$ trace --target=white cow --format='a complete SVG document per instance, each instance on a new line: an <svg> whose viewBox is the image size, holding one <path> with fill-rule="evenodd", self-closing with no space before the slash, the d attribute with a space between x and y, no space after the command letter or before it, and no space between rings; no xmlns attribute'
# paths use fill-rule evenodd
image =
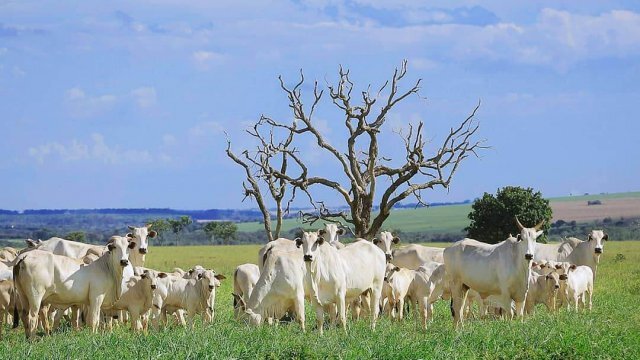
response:
<svg viewBox="0 0 640 360"><path fill-rule="evenodd" d="M415 275L409 289L409 293L411 298L418 303L418 310L421 316L423 327L426 331L427 321L432 318L433 310L433 304L442 297L443 293L448 287L446 283L446 274L444 264L433 262L429 264L421 266L415 271Z"/></svg>
<svg viewBox="0 0 640 360"><path fill-rule="evenodd" d="M166 312L178 309L182 309L186 310L187 316L187 324L193 329L195 314L203 314L204 322L212 322L214 315L214 311L216 288L220 286L220 280L225 279L224 275L217 274L212 270L207 270L197 275L197 279L187 279L170 276L164 277L159 273L157 283L158 284L157 295L154 299L154 307L163 309L163 317ZM183 319L180 323L184 326Z"/></svg>
<svg viewBox="0 0 640 360"><path fill-rule="evenodd" d="M87 322L93 332L97 331L101 306L110 307L121 295L122 274L123 268L129 264L129 249L135 246L129 237L112 236L107 244L108 252L94 262L88 265L82 265L76 260L63 256L53 254L47 251L35 250L22 254L17 258L18 262L14 268L14 276L16 289L24 306L25 334L28 339L32 337L37 325L37 319L41 304L46 303L62 306L83 304L88 305Z"/></svg>
<svg viewBox="0 0 640 360"><path fill-rule="evenodd" d="M595 277L601 254L603 253L604 245L603 241L607 241L609 236L601 230L592 230L587 237L587 241L583 241L575 238L569 238L564 240L561 244L549 245L544 245L541 252L536 251L536 260L549 260L563 262L569 262L576 265L585 265L590 267ZM555 252L552 250L558 246L559 250Z"/></svg>
<svg viewBox="0 0 640 360"><path fill-rule="evenodd" d="M533 314L537 304L544 304L549 311L552 311L556 309L556 296L560 287L559 278L558 274L554 272L551 272L547 274L543 274L531 273L529 280L529 289L525 304L525 314Z"/></svg>
<svg viewBox="0 0 640 360"><path fill-rule="evenodd" d="M379 247L385 254L387 262L390 262L395 265L400 267L414 270L425 264L433 262L443 263L443 248L429 247L417 244L410 244L402 248L391 250L392 243L397 244L401 241L397 236L393 236L390 232L382 231L379 238L374 238L373 243Z"/></svg>
<svg viewBox="0 0 640 360"><path fill-rule="evenodd" d="M4 326L4 322L12 312L14 307L14 289L12 280L0 280L0 340L3 336Z"/></svg>
<svg viewBox="0 0 640 360"><path fill-rule="evenodd" d="M245 313L252 325L259 325L266 319L282 317L288 311L293 309L297 320L300 324L302 331L305 332L305 319L304 304L305 294L311 291L305 283L306 269L300 252L297 248L296 251L269 251L264 258L264 263L258 280L249 297L249 301L245 303L242 297L237 294L233 294L235 300L245 308Z"/></svg>
<svg viewBox="0 0 640 360"><path fill-rule="evenodd" d="M416 270L401 268L392 264L386 264L385 278L384 295L387 301L389 315L392 319L403 320L405 299L409 293L410 287L416 275ZM417 299L412 299L413 301L417 301Z"/></svg>
<svg viewBox="0 0 640 360"><path fill-rule="evenodd" d="M573 306L576 311L578 310L578 304L580 303L584 310L587 306L590 311L592 308L592 301L594 278L594 274L590 267L585 265L577 266L574 264L570 265L566 274L561 275L561 280L566 280L566 288L564 294L568 309Z"/></svg>
<svg viewBox="0 0 640 360"><path fill-rule="evenodd" d="M81 259L90 251L96 254L102 254L105 250L105 246L87 244L55 237L53 237L45 241L36 240L36 241L29 239L25 240L28 248L23 250L28 252L29 250L36 249L50 252L56 255L61 255L76 259Z"/></svg>
<svg viewBox="0 0 640 360"><path fill-rule="evenodd" d="M127 233L127 237L133 238L137 246L130 252L130 261L134 267L143 267L145 263L146 254L148 253L149 241L150 238L154 238L157 236L157 232L150 229L152 225L148 224L142 227L127 226L131 233Z"/></svg>
<svg viewBox="0 0 640 360"><path fill-rule="evenodd" d="M125 285L126 287L121 296L112 306L112 310L125 310L129 312L131 325L131 330L135 332L143 330L141 316L145 314L151 309L153 304L154 294L157 288L157 280L155 272L145 271L140 274L142 275L130 278ZM158 277L166 277L166 274L162 273Z"/></svg>
<svg viewBox="0 0 640 360"><path fill-rule="evenodd" d="M324 229L319 230L318 234L324 237L329 244L339 249L343 248L345 245L339 241L339 236L345 234L345 230L342 228L338 228L337 224L326 223Z"/></svg>
<svg viewBox="0 0 640 360"><path fill-rule="evenodd" d="M265 245L259 250L258 265L261 271L266 258L266 256L269 252L276 251L286 252L293 251L301 251L296 245L296 241L284 238L279 238L270 242Z"/></svg>
<svg viewBox="0 0 640 360"><path fill-rule="evenodd" d="M302 238L296 240L297 246L301 246L308 276L310 280L312 292L311 298L316 311L318 326L322 335L322 327L324 310L323 306L335 304L340 323L346 331L346 303L351 303L364 293L370 291L371 293L370 309L372 330L375 328L379 311L378 305L380 301L384 281L385 267L385 259L384 254L378 247L367 241L357 241L339 250L332 246L325 243L324 238L316 232L304 232Z"/></svg>
<svg viewBox="0 0 640 360"><path fill-rule="evenodd" d="M517 224L521 231L517 238L510 238L497 244L491 245L471 239L465 239L457 242L444 250L444 261L451 286L452 302L452 310L454 318L454 326L462 325L463 318L462 313L469 288L473 289L478 292L483 299L491 295L498 295L503 309L511 310L511 300L515 301L517 316L522 316L529 284L530 267L535 251L536 239L543 234L541 222L533 228L525 228L516 217Z"/></svg>
<svg viewBox="0 0 640 360"><path fill-rule="evenodd" d="M252 292L260 276L260 271L257 265L246 263L238 266L234 272L233 279L233 288L234 300L233 304L235 316L237 320L242 312L243 313L246 309L242 307L242 305L248 303ZM236 301L235 294L243 299L243 302Z"/></svg>

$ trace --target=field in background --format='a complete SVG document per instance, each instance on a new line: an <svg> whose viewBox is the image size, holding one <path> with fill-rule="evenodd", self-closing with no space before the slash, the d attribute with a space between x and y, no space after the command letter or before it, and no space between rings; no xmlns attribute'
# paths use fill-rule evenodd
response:
<svg viewBox="0 0 640 360"><path fill-rule="evenodd" d="M625 193L594 195L589 195L555 198L549 200L553 210L553 221L561 220L583 222L603 219L609 217L615 220L621 218L640 217L640 192L629 192ZM413 209L395 209L385 223L384 228L401 230L407 232L446 233L462 232L465 227L469 225L469 220L467 216L471 210L471 205L452 205ZM260 231L264 229L262 224L258 222L238 223L238 231L249 232ZM285 231L300 227L306 227L297 219L287 219L282 226ZM601 200L603 205L586 205L589 200Z"/></svg>
<svg viewBox="0 0 640 360"><path fill-rule="evenodd" d="M315 316L307 308L307 333L302 333L297 324L285 324L275 327L263 326L255 329L232 319L231 274L236 265L245 262L256 262L258 246L206 246L151 248L148 257L149 266L170 269L176 266L187 268L196 263L211 267L229 276L218 291L215 307L216 317L213 325L196 324L195 331L174 327L157 332L152 330L147 336L131 334L128 329L118 328L112 333L90 334L86 329L79 332L62 329L53 335L28 343L24 339L23 330L11 331L5 326L5 338L0 343L1 358L59 358L90 359L106 357L128 359L236 358L265 359L300 358L323 359L332 358L413 358L552 359L615 358L640 359L640 313L636 310L640 300L640 242L610 242L605 244L605 251L599 268L595 291L593 312L576 314L563 310L553 315L540 307L534 316L523 321L470 320L461 331L453 331L448 303L441 301L436 304L433 321L426 332L420 329L412 315L403 323L390 322L386 317L380 320L377 330L372 333L367 321L349 322L348 334L330 327L321 338L314 328Z"/></svg>

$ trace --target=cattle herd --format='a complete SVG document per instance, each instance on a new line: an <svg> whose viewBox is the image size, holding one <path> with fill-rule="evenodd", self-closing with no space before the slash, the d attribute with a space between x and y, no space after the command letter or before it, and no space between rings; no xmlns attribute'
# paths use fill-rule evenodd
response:
<svg viewBox="0 0 640 360"><path fill-rule="evenodd" d="M601 230L592 230L586 241L568 237L558 244L537 243L542 223L532 228L525 227L515 218L521 233L492 245L465 238L444 249L414 245L391 249L400 239L385 231L372 241L357 239L346 246L338 240L345 231L332 223L317 231L305 232L294 240L280 238L265 245L259 250L257 264L242 264L235 269L233 276L234 315L237 321L247 321L254 325L277 322L285 316L295 319L305 331L305 300L315 309L318 332L323 333L326 312L330 324L347 329L347 313L353 318L369 317L374 330L380 313L398 321L403 321L406 307L413 308L426 328L437 300L449 300L455 328L470 316L514 318L532 313L537 304L544 304L550 312L562 306L576 310L592 307L593 286L604 241L609 237ZM90 245L58 238L41 241L27 240L27 248L20 250L5 248L0 250L0 336L5 321L12 321L16 328L22 320L28 340L41 328L47 335L65 319L76 329L85 324L95 333L101 326L109 330L115 322L129 322L133 331L147 331L150 323L153 328L167 325L169 316L182 325L193 326L195 315L201 315L205 323L213 321L216 290L225 276L197 265L186 272L178 268L168 273L144 267L149 239L157 234L148 226L128 228L132 231L124 236L113 236L105 246ZM477 316L472 309L474 302L478 305Z"/></svg>

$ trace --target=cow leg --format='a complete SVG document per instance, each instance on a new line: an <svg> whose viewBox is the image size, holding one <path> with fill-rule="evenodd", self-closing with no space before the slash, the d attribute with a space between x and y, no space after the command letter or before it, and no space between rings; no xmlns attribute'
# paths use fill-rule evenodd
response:
<svg viewBox="0 0 640 360"><path fill-rule="evenodd" d="M88 313L88 324L90 328L92 333L96 333L98 328L100 317L100 307L104 300L105 296L104 293L93 298L90 297Z"/></svg>
<svg viewBox="0 0 640 360"><path fill-rule="evenodd" d="M524 312L524 308L525 302L523 301L517 301L515 302L516 310L516 316L520 317L524 322L524 315L523 317Z"/></svg>
<svg viewBox="0 0 640 360"><path fill-rule="evenodd" d="M300 293L302 294L298 294L298 295L294 301L294 305L296 317L301 326L302 332L306 332L305 324L304 297L304 293Z"/></svg>
<svg viewBox="0 0 640 360"><path fill-rule="evenodd" d="M404 307L405 303L404 298L403 296L400 296L398 300L398 306L399 314L398 320L401 321L403 320L404 316L404 311L405 311Z"/></svg>
<svg viewBox="0 0 640 360"><path fill-rule="evenodd" d="M346 293L343 293L338 299L337 308L340 324L345 332L347 331L346 318Z"/></svg>
<svg viewBox="0 0 640 360"><path fill-rule="evenodd" d="M469 288L463 285L452 284L451 289L452 300L451 304L452 308L452 313L454 320L454 327L458 328L458 327L463 325L463 311L468 293Z"/></svg>
<svg viewBox="0 0 640 360"><path fill-rule="evenodd" d="M316 317L316 321L318 329L320 333L320 335L323 335L324 314L324 312L323 307L319 304L315 304Z"/></svg>
<svg viewBox="0 0 640 360"><path fill-rule="evenodd" d="M427 307L428 309L428 298L426 297L420 297L418 300L418 308L420 312L421 318L422 327L425 331L427 328L427 324L428 316L429 318Z"/></svg>

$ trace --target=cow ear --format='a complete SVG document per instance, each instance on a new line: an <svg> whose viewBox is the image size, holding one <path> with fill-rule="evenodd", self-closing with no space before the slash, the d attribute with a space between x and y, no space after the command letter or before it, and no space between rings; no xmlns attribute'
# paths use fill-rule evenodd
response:
<svg viewBox="0 0 640 360"><path fill-rule="evenodd" d="M157 236L157 232L152 230L153 231L149 231L148 233L148 237L153 238L155 238Z"/></svg>
<svg viewBox="0 0 640 360"><path fill-rule="evenodd" d="M522 239L521 234L517 234L516 238L518 240L516 241L521 241Z"/></svg>
<svg viewBox="0 0 640 360"><path fill-rule="evenodd" d="M130 249L134 249L136 245L136 242L132 241L130 241L128 247Z"/></svg>
<svg viewBox="0 0 640 360"><path fill-rule="evenodd" d="M338 235L344 235L345 233L345 232L344 228L339 228L337 232Z"/></svg>
<svg viewBox="0 0 640 360"><path fill-rule="evenodd" d="M392 241L394 244L398 244L400 242L400 238L396 236L397 237L394 237Z"/></svg>
<svg viewBox="0 0 640 360"><path fill-rule="evenodd" d="M296 247L299 248L302 246L302 241L299 237L295 239Z"/></svg>
<svg viewBox="0 0 640 360"><path fill-rule="evenodd" d="M533 267L535 267L539 265L535 262L532 262L531 265Z"/></svg>
<svg viewBox="0 0 640 360"><path fill-rule="evenodd" d="M134 226L128 226L128 229L133 231L135 228Z"/></svg>
<svg viewBox="0 0 640 360"><path fill-rule="evenodd" d="M166 278L168 275L166 273L162 272L161 272L156 275L160 278Z"/></svg>
<svg viewBox="0 0 640 360"><path fill-rule="evenodd" d="M396 266L393 270L397 272L398 271L400 271L400 268Z"/></svg>
<svg viewBox="0 0 640 360"><path fill-rule="evenodd" d="M320 229L317 231L318 235L324 235L326 232L326 230L322 229Z"/></svg>
<svg viewBox="0 0 640 360"><path fill-rule="evenodd" d="M318 245L322 245L324 242L325 241L323 237L321 236L320 235L317 239L317 241Z"/></svg>
<svg viewBox="0 0 640 360"><path fill-rule="evenodd" d="M109 251L113 251L115 249L115 245L113 243L109 243L107 246L107 247Z"/></svg>
<svg viewBox="0 0 640 360"><path fill-rule="evenodd" d="M219 280L223 280L227 278L222 274L216 274L214 277Z"/></svg>
<svg viewBox="0 0 640 360"><path fill-rule="evenodd" d="M148 275L148 272L146 271L144 272L140 275L142 279L146 279Z"/></svg>
<svg viewBox="0 0 640 360"><path fill-rule="evenodd" d="M603 237L603 240L608 241L609 237L608 238L608 234L605 233Z"/></svg>
<svg viewBox="0 0 640 360"><path fill-rule="evenodd" d="M588 241L591 241L592 239L592 238L591 234L588 234Z"/></svg>
<svg viewBox="0 0 640 360"><path fill-rule="evenodd" d="M192 274L194 271L194 269L189 269L188 272L190 274Z"/></svg>
<svg viewBox="0 0 640 360"><path fill-rule="evenodd" d="M26 239L25 241L26 243L28 248L33 248L37 246L37 242L31 239Z"/></svg>
<svg viewBox="0 0 640 360"><path fill-rule="evenodd" d="M198 273L197 277L198 279L202 279L203 275L202 273Z"/></svg>
<svg viewBox="0 0 640 360"><path fill-rule="evenodd" d="M374 245L378 245L381 241L378 239L376 238L375 237L372 241Z"/></svg>
<svg viewBox="0 0 640 360"><path fill-rule="evenodd" d="M134 238L135 236L131 233L127 233L126 236L128 238Z"/></svg>
<svg viewBox="0 0 640 360"><path fill-rule="evenodd" d="M574 264L573 264L569 267L571 270L574 270L578 267Z"/></svg>

